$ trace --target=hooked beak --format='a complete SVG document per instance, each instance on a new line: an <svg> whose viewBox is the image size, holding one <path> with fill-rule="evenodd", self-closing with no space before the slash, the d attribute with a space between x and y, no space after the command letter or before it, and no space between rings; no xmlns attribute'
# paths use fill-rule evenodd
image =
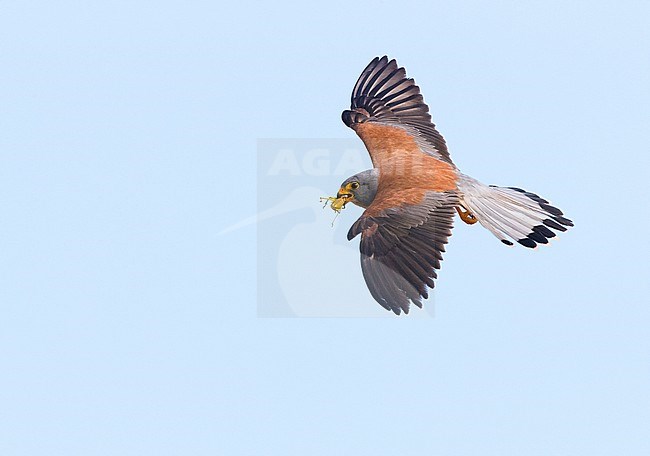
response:
<svg viewBox="0 0 650 456"><path fill-rule="evenodd" d="M339 211L344 208L347 203L353 201L353 195L345 188L341 187L337 193L336 199L330 204L333 210Z"/></svg>

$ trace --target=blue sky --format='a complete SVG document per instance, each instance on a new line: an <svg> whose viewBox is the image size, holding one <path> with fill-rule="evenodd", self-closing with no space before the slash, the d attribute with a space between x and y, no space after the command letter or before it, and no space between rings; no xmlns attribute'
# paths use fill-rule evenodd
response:
<svg viewBox="0 0 650 456"><path fill-rule="evenodd" d="M3 2L0 18L0 204L0 303L0 453L8 455L251 455L255 454L560 455L644 455L650 453L650 324L647 225L650 98L648 57L650 6L645 2L325 2L321 4L164 2ZM261 253L279 245L259 245L261 223L222 233L226 228L266 208L281 187L259 177L259 138L356 140L339 119L358 74L374 55L394 56L418 82L456 163L465 172L488 183L525 187L557 203L577 225L551 246L537 250L507 249L480 227L456 226L432 301L436 312L392 318L372 301L359 277L356 244L348 245L343 236L361 210L348 208L330 229L331 214L318 208L316 222L327 225L284 244L289 259L273 278L273 264L257 264ZM325 294L360 311L356 318L280 318L297 314L264 315L259 288L276 280L313 310ZM286 191L289 201L336 190L342 177L333 173ZM291 264L299 278L324 274L321 288L291 277Z"/></svg>

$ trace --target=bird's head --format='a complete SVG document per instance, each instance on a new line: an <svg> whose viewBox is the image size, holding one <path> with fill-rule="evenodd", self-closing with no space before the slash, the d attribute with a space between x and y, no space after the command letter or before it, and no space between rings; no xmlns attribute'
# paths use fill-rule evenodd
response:
<svg viewBox="0 0 650 456"><path fill-rule="evenodd" d="M359 173L346 179L341 185L336 198L331 205L332 209L339 211L349 202L364 208L367 208L373 201L377 191L378 179L378 169L371 169Z"/></svg>

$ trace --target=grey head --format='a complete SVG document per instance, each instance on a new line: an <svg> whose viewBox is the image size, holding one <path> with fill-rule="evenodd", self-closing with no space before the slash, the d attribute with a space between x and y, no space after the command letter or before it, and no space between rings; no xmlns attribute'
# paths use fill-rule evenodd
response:
<svg viewBox="0 0 650 456"><path fill-rule="evenodd" d="M347 202L351 202L363 208L367 208L371 204L375 197L377 190L379 173L378 169L373 168L356 174L348 178L342 183L336 198L344 198Z"/></svg>

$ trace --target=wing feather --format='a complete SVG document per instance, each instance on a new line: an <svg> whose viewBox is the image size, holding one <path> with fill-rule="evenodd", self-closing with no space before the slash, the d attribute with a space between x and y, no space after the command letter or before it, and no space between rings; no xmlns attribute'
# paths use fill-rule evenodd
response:
<svg viewBox="0 0 650 456"><path fill-rule="evenodd" d="M407 78L405 69L398 66L395 60L389 60L387 56L374 58L361 74L353 89L351 99L351 109L343 112L342 119L348 126L354 129L356 125L366 122L375 122L402 127L417 140L424 152L448 163L452 164L444 138L436 129L431 120L431 116L419 88L411 78Z"/></svg>
<svg viewBox="0 0 650 456"><path fill-rule="evenodd" d="M351 228L348 234L348 240L361 234L360 248L362 272L371 294L383 307L399 315L402 311L408 314L410 302L422 308L422 300L428 298L428 289L433 288L444 250L453 226L454 206L458 203L457 196L453 193L428 192L422 204L416 205L406 205L386 210L376 216L362 215Z"/></svg>

